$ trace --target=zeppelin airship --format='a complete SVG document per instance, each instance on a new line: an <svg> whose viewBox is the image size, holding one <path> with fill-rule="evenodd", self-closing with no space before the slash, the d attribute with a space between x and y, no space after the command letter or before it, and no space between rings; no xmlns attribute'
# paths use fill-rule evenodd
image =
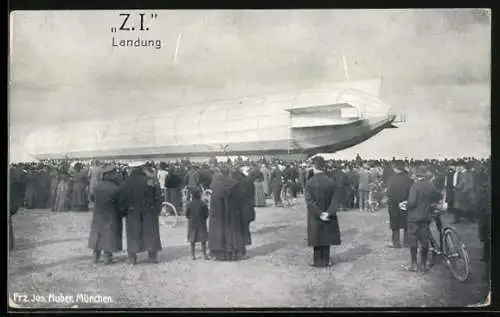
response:
<svg viewBox="0 0 500 317"><path fill-rule="evenodd" d="M312 89L242 98L168 110L162 113L157 112L125 117L71 123L45 127L30 134L25 141L26 151L38 159L56 159L60 158L85 159L127 159L205 157L235 155L250 156L270 155L302 155L307 157L320 153L332 153L359 144L387 128L394 128L395 117L390 106L379 99L382 78L362 81L337 83L326 89Z"/></svg>

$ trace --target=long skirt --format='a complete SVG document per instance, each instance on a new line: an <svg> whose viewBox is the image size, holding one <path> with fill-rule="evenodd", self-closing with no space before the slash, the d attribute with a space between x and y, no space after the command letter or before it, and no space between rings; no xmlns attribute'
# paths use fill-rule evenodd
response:
<svg viewBox="0 0 500 317"><path fill-rule="evenodd" d="M182 194L180 189L178 188L167 188L167 196L166 198L167 202L171 203L176 209L178 214L182 214L183 212L182 199Z"/></svg>
<svg viewBox="0 0 500 317"><path fill-rule="evenodd" d="M237 261L241 259L243 254L243 249L240 251L227 252L221 251L211 251L210 254L215 260L220 261Z"/></svg>
<svg viewBox="0 0 500 317"><path fill-rule="evenodd" d="M255 206L258 207L265 207L266 205L265 195L264 190L264 183L262 182L256 182L258 181L254 182L255 190Z"/></svg>

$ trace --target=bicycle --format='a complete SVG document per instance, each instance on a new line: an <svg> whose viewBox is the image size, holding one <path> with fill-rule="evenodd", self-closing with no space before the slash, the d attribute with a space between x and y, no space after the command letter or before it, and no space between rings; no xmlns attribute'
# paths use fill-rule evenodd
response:
<svg viewBox="0 0 500 317"><path fill-rule="evenodd" d="M466 281L470 275L470 269L469 256L466 245L461 239L458 233L451 226L447 225L443 226L441 218L441 213L447 209L446 202L441 207L437 205L432 205L432 220L429 226L434 223L436 228L433 230L429 229L431 231L430 238L430 244L429 251L431 254L428 261L429 267L435 266L437 257L444 257L446 261L445 262L455 279L461 282ZM462 262L464 267L462 273L457 267L457 263ZM406 205L404 204L399 206L405 208L401 210L406 210ZM417 254L420 254L420 244L418 248ZM422 263L418 263L419 267ZM437 238L436 235L436 230L437 228Z"/></svg>
<svg viewBox="0 0 500 317"><path fill-rule="evenodd" d="M180 221L180 217L174 205L166 201L162 203L162 209L160 213L160 223L167 227L173 228L177 226L177 225Z"/></svg>

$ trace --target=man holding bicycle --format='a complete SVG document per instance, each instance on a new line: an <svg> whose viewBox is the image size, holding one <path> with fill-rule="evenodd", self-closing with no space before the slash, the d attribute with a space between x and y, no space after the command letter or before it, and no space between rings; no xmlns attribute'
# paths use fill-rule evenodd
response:
<svg viewBox="0 0 500 317"><path fill-rule="evenodd" d="M428 270L427 261L429 250L429 244L430 236L429 225L432 219L434 205L440 201L441 197L440 193L432 182L433 175L426 167L419 167L416 171L416 175L417 180L411 187L408 200L406 205L408 224L408 243L410 248L411 262L409 266L405 267L408 271L415 272L420 269L423 273ZM417 262L417 254L418 242L421 246L421 261L422 265L418 269Z"/></svg>

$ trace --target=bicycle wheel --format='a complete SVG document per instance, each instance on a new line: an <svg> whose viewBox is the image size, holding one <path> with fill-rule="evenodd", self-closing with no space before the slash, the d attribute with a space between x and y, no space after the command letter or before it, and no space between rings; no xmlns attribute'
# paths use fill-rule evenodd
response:
<svg viewBox="0 0 500 317"><path fill-rule="evenodd" d="M469 257L467 249L465 245L460 238L457 232L449 227L444 229L443 244L443 248L444 256L446 257L448 265L454 278L459 281L462 282L468 279L470 273L469 268Z"/></svg>
<svg viewBox="0 0 500 317"><path fill-rule="evenodd" d="M162 210L160 214L160 223L168 227L172 227L172 228L177 226L179 219L179 217L176 208L172 204L168 202L164 202L162 205Z"/></svg>

